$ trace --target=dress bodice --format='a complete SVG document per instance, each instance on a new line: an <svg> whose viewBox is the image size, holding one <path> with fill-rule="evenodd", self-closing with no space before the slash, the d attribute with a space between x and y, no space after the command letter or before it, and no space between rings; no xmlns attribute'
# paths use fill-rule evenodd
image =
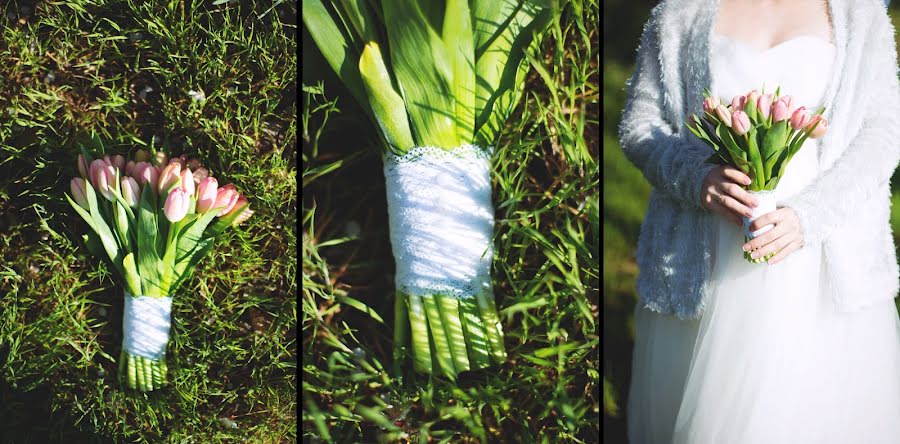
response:
<svg viewBox="0 0 900 444"><path fill-rule="evenodd" d="M762 51L729 37L713 35L711 50L712 94L729 103L734 96L744 94L753 89L760 91L765 86L766 93L772 93L780 86L781 94L793 96L796 106L805 106L811 112L817 111L823 102L831 75L835 49L832 44L820 38L811 36L799 36ZM800 190L818 175L817 141L809 139L791 160L776 190L779 197L786 197Z"/></svg>

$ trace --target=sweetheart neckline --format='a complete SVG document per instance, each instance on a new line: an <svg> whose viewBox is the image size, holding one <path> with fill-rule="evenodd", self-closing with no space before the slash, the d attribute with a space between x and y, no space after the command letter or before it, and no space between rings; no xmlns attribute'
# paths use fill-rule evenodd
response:
<svg viewBox="0 0 900 444"><path fill-rule="evenodd" d="M713 37L722 40L726 40L745 48L757 54L765 54L799 40L814 40L828 46L829 48L834 49L835 45L834 44L819 37L811 35L800 35L783 41L771 47L762 50L756 47L746 43L738 39L720 34L713 34Z"/></svg>

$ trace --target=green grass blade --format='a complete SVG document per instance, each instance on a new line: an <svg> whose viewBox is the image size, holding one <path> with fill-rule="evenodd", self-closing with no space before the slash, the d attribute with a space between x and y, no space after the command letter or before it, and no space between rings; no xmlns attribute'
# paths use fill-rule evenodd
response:
<svg viewBox="0 0 900 444"><path fill-rule="evenodd" d="M359 62L359 69L374 117L382 131L389 146L395 154L403 154L415 146L409 124L409 120L402 97L394 90L389 73L385 65L378 43L370 42L365 47Z"/></svg>
<svg viewBox="0 0 900 444"><path fill-rule="evenodd" d="M453 71L446 48L440 37L430 25L419 3L413 0L387 0L382 3L389 43L391 63L409 114L416 144L422 146L433 146L451 150L459 145L452 87Z"/></svg>
<svg viewBox="0 0 900 444"><path fill-rule="evenodd" d="M359 54L349 39L340 29L332 16L320 0L302 1L302 17L308 31L328 63L357 101L362 105L366 104L366 97L356 62L359 58Z"/></svg>
<svg viewBox="0 0 900 444"><path fill-rule="evenodd" d="M443 24L442 37L445 46L448 50L453 73L453 93L456 105L457 133L462 144L473 142L475 110L475 80L474 47L471 15L467 0L447 0Z"/></svg>

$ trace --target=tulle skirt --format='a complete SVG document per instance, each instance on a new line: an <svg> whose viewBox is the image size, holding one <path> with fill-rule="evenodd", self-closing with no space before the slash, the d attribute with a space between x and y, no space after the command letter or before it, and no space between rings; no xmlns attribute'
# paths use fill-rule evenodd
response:
<svg viewBox="0 0 900 444"><path fill-rule="evenodd" d="M893 301L886 301L856 312L838 312L827 295L828 277L823 271L821 247L806 246L777 264L750 264L743 259L741 249L743 237L741 229L721 220L718 229L715 265L712 276L713 292L701 320L685 321L637 306L635 314L636 336L628 411L629 440L632 444L885 443L900 443L900 320Z"/></svg>

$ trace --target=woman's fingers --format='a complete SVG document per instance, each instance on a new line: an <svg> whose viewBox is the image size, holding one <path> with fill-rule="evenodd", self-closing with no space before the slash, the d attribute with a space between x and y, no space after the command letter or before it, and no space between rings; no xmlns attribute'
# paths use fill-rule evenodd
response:
<svg viewBox="0 0 900 444"><path fill-rule="evenodd" d="M750 217L752 213L751 209L727 194L718 194L718 200L721 205L725 207L739 217L742 216Z"/></svg>
<svg viewBox="0 0 900 444"><path fill-rule="evenodd" d="M796 240L791 242L785 247L780 250L780 251L767 261L768 265L772 265L779 262L785 258L785 257L798 249L802 246L802 241Z"/></svg>
<svg viewBox="0 0 900 444"><path fill-rule="evenodd" d="M741 171L733 167L729 166L725 166L722 170L722 175L729 180L738 184L744 185L748 185L751 183L751 179L745 174Z"/></svg>
<svg viewBox="0 0 900 444"><path fill-rule="evenodd" d="M773 228L748 242L743 247L744 251L752 251L764 246L781 237L787 232L787 228L782 225L784 224L777 224ZM751 232L757 231L751 228Z"/></svg>
<svg viewBox="0 0 900 444"><path fill-rule="evenodd" d="M770 254L779 252L791 243L796 240L796 237L789 234L785 234L777 238L773 241L756 250L751 253L751 258L755 259L764 257Z"/></svg>
<svg viewBox="0 0 900 444"><path fill-rule="evenodd" d="M723 194L727 194L748 208L755 207L758 203L754 197L740 186L738 184L730 182L725 182L720 185L720 190Z"/></svg>

